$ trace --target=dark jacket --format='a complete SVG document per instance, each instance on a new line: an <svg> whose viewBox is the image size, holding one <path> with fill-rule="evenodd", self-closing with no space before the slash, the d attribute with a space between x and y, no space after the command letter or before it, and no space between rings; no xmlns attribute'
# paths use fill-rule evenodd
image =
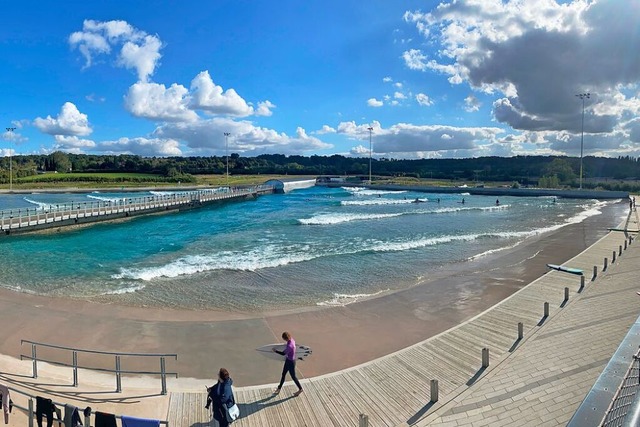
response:
<svg viewBox="0 0 640 427"><path fill-rule="evenodd" d="M213 406L214 417L218 420L223 417L226 419L226 410L223 409L223 405L229 408L235 404L235 400L232 391L232 386L233 382L231 377L222 383L219 382L211 387L208 394L208 399L210 399Z"/></svg>

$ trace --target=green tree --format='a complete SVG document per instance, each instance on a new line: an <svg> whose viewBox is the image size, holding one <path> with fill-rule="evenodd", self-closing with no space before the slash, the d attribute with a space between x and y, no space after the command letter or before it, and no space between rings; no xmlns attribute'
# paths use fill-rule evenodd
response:
<svg viewBox="0 0 640 427"><path fill-rule="evenodd" d="M575 179L575 173L574 173L570 163L567 160L559 158L555 158L548 165L544 167L543 171L545 177L550 177L555 176L562 183L569 183Z"/></svg>
<svg viewBox="0 0 640 427"><path fill-rule="evenodd" d="M68 155L65 153L60 151L56 151L50 155L50 165L52 169L58 172L70 172L72 165Z"/></svg>

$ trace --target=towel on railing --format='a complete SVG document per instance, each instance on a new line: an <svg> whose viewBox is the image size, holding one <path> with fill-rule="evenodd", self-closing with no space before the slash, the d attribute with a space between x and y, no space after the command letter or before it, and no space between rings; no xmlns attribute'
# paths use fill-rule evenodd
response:
<svg viewBox="0 0 640 427"><path fill-rule="evenodd" d="M122 427L159 427L161 422L157 420L138 418L122 415Z"/></svg>
<svg viewBox="0 0 640 427"><path fill-rule="evenodd" d="M42 425L42 420L43 416L46 417L47 425L52 425L53 421L53 413L56 408L51 399L36 396L36 420L39 426Z"/></svg>
<svg viewBox="0 0 640 427"><path fill-rule="evenodd" d="M117 427L115 415L107 413L99 412L95 412L95 427Z"/></svg>
<svg viewBox="0 0 640 427"><path fill-rule="evenodd" d="M5 386L0 384L0 399L2 406L4 414L4 420L5 424L9 424L9 414L11 409L11 405L10 394L9 389Z"/></svg>
<svg viewBox="0 0 640 427"><path fill-rule="evenodd" d="M69 404L65 404L64 423L64 427L77 427L83 425L78 411L78 408L74 406Z"/></svg>

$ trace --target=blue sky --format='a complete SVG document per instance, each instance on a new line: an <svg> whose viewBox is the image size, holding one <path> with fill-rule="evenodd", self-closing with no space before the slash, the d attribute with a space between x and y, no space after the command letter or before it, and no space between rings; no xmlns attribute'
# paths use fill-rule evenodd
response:
<svg viewBox="0 0 640 427"><path fill-rule="evenodd" d="M131 153L149 156L224 154L224 132L230 132L230 150L249 156L263 153L368 155L368 127L373 127L374 156L399 158L503 156L522 154L579 154L582 104L576 93L591 93L585 101L585 153L604 156L636 155L640 152L639 51L640 5L639 1L587 0L558 2L553 0L356 1L284 2L242 1L67 2L60 4L30 1L13 2L0 30L1 121L16 131L2 133L0 155L51 152L57 150L81 153Z"/></svg>

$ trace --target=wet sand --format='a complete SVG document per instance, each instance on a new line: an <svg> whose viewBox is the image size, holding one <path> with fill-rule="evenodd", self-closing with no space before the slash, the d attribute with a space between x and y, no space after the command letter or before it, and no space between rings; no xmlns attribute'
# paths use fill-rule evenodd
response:
<svg viewBox="0 0 640 427"><path fill-rule="evenodd" d="M181 377L211 379L219 367L225 366L232 372L236 386L242 386L276 382L279 378L281 363L261 357L254 349L262 345L278 342L282 330L290 330L299 343L311 346L315 350L311 358L297 365L303 377L310 377L353 366L396 351L435 335L480 313L547 272L546 263L561 263L579 253L607 233L607 228L618 226L626 204L602 208L603 213L559 230L526 240L518 246L473 261L454 264L436 271L418 286L343 307L325 308L310 307L286 312L256 314L143 308L43 297L0 290L0 353L19 358L21 339L105 351L178 353L178 362L168 361L168 368L177 370ZM108 367L114 360L80 355L80 363ZM40 356L60 358L68 363L71 355L41 351ZM143 363L130 362L125 368L143 368ZM25 346L22 350L26 355L30 350Z"/></svg>

